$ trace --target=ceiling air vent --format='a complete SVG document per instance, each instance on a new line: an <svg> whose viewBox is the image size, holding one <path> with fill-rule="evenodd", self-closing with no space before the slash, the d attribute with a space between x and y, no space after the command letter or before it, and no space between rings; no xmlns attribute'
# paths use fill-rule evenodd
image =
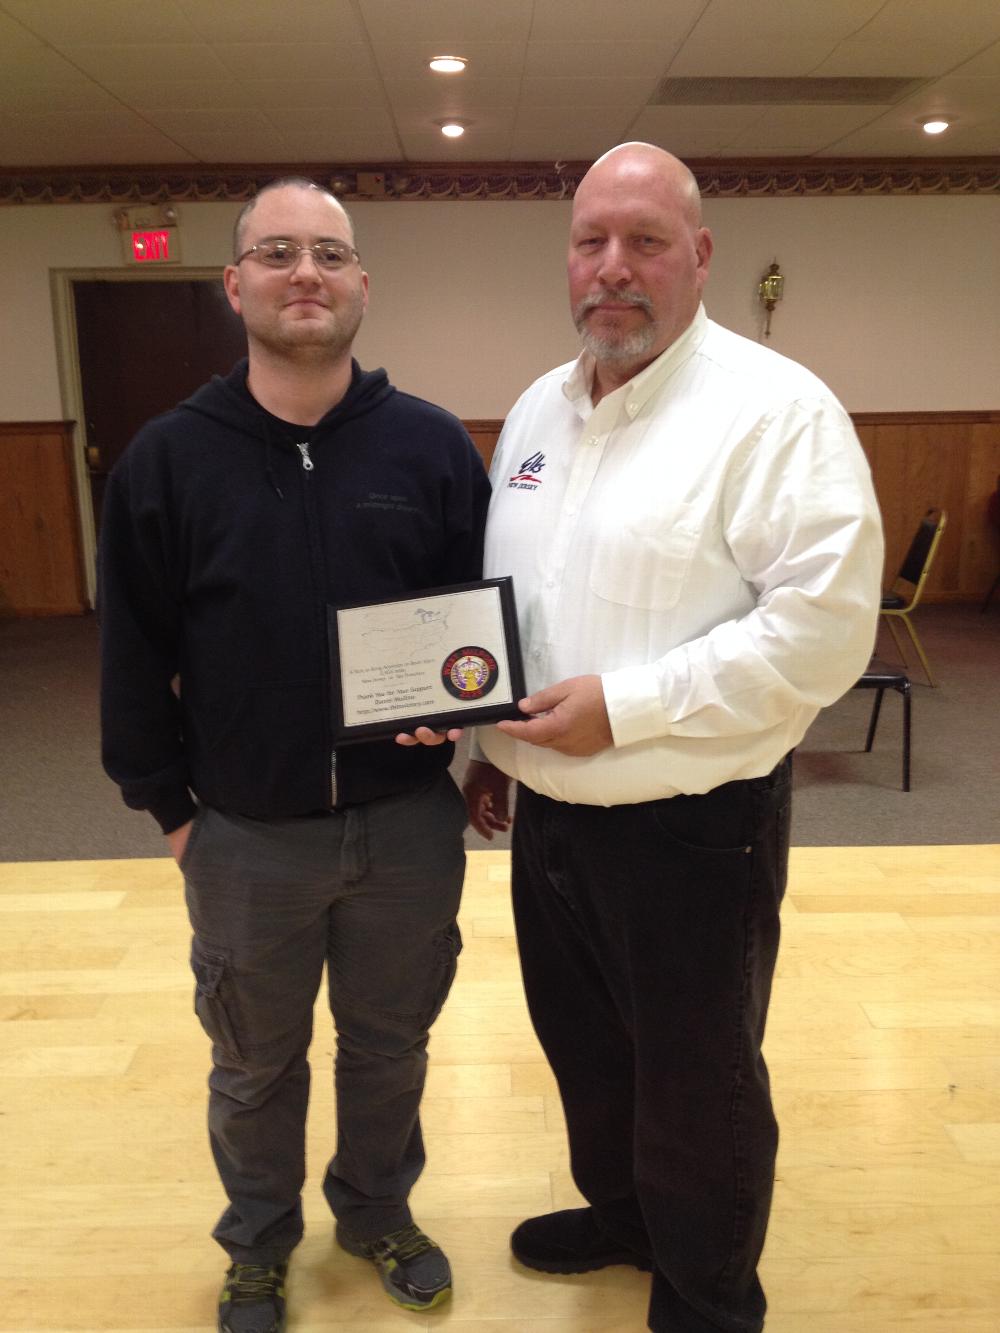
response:
<svg viewBox="0 0 1000 1333"><path fill-rule="evenodd" d="M794 78L710 77L667 77L661 82L650 105L789 105L793 104L892 105L920 87L926 80L918 78L861 77L798 77Z"/></svg>

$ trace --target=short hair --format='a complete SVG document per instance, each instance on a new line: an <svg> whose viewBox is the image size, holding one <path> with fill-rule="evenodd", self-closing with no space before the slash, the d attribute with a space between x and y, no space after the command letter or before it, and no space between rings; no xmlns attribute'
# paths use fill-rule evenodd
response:
<svg viewBox="0 0 1000 1333"><path fill-rule="evenodd" d="M291 187L308 190L314 190L325 195L338 205L347 219L353 241L354 232L353 221L343 204L332 191L312 180L304 177L288 176L271 181L262 186L237 214L233 229L233 259L239 258L243 247L243 235L248 217L263 195L274 190Z"/></svg>

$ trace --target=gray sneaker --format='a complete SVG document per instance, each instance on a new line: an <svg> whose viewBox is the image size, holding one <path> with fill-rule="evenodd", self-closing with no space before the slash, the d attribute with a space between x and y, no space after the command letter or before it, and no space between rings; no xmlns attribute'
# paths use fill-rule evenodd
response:
<svg viewBox="0 0 1000 1333"><path fill-rule="evenodd" d="M375 1240L365 1241L354 1237L338 1222L336 1229L336 1242L348 1253L374 1263L387 1294L396 1305L411 1311L426 1311L443 1303L451 1296L452 1286L450 1266L442 1250L414 1224Z"/></svg>
<svg viewBox="0 0 1000 1333"><path fill-rule="evenodd" d="M285 1284L288 1262L271 1266L235 1263L229 1268L219 1299L218 1333L282 1333L285 1327Z"/></svg>

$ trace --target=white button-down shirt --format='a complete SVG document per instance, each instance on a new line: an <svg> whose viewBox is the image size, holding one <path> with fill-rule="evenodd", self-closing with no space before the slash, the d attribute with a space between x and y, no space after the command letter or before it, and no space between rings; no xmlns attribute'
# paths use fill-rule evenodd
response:
<svg viewBox="0 0 1000 1333"><path fill-rule="evenodd" d="M593 407L590 395L594 363L587 355L542 377L520 398L504 426L491 469L493 493L486 543L486 575L513 575L529 693L572 676L597 672L601 678L615 746L587 759L510 740L490 726L478 729L481 751L500 769L551 798L607 806L706 791L733 779L764 775L800 740L818 712L855 683L872 651L880 594L883 537L869 470L848 415L824 384L803 367L713 324L701 308L689 329L646 369Z"/></svg>

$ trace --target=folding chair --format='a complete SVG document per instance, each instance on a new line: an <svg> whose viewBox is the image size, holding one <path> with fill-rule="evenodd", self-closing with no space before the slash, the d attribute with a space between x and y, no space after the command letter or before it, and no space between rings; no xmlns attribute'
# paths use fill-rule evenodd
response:
<svg viewBox="0 0 1000 1333"><path fill-rule="evenodd" d="M880 613L885 618L904 665L908 665L906 654L895 623L898 618L905 625L931 686L935 686L927 658L910 617L920 600L937 548L946 525L947 516L945 511L931 508L923 517L890 590L882 595Z"/></svg>
<svg viewBox="0 0 1000 1333"><path fill-rule="evenodd" d="M902 790L907 793L910 789L911 738L911 683L905 672L874 657L853 688L872 689L877 691L870 718L865 747L866 753L872 750L884 692L890 688L901 694L903 701L903 719Z"/></svg>

